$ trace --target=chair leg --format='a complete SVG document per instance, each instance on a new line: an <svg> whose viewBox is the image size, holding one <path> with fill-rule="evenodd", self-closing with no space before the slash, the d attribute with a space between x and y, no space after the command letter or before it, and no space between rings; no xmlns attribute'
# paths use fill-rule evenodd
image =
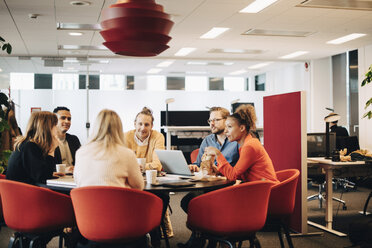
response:
<svg viewBox="0 0 372 248"><path fill-rule="evenodd" d="M286 247L284 245L282 233L281 228L281 227L279 224L278 231L278 235L281 247L282 248Z"/></svg>
<svg viewBox="0 0 372 248"><path fill-rule="evenodd" d="M288 227L284 224L282 224L283 228L284 229L288 244L290 248L294 248L291 237L289 231Z"/></svg>
<svg viewBox="0 0 372 248"><path fill-rule="evenodd" d="M66 239L65 235L61 234L59 237L59 248L63 248L63 240Z"/></svg>
<svg viewBox="0 0 372 248"><path fill-rule="evenodd" d="M254 237L254 242L255 248L261 248L261 246L259 241L257 237L255 235Z"/></svg>
<svg viewBox="0 0 372 248"><path fill-rule="evenodd" d="M16 236L14 237L12 236L9 241L8 248L13 248L14 244L18 237Z"/></svg>
<svg viewBox="0 0 372 248"><path fill-rule="evenodd" d="M238 248L241 248L242 247L242 243L244 242L240 241L239 240Z"/></svg>

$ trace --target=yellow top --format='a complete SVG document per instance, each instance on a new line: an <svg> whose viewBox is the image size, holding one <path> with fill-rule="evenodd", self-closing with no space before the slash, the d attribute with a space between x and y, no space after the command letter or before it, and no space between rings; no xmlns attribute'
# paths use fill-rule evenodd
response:
<svg viewBox="0 0 372 248"><path fill-rule="evenodd" d="M125 144L127 147L135 152L137 158L146 158L146 163L145 170L155 169L161 172L162 166L154 150L157 149L165 150L165 140L163 134L157 131L152 130L149 137L148 144L143 146L139 146L135 140L134 136L135 134L135 130L131 130L124 134Z"/></svg>

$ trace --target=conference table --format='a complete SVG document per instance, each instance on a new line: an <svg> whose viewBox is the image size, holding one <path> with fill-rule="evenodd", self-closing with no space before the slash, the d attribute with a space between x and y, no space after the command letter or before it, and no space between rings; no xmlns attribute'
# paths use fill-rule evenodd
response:
<svg viewBox="0 0 372 248"><path fill-rule="evenodd" d="M144 191L155 193L183 192L196 191L201 190L206 191L210 191L233 185L236 181L230 181L225 178L213 178L202 180L194 180L186 179L180 180L180 176L176 175L167 175L163 177L158 177L158 185L146 183L146 179L145 182ZM54 179L47 180L46 184L40 186L48 188L52 190L68 194L74 188L76 188L76 184L72 176L65 176ZM168 248L170 247L168 239L165 232L164 232L166 247ZM186 185L182 185L184 181ZM178 184L179 181L181 185ZM165 186L164 184L169 185Z"/></svg>
<svg viewBox="0 0 372 248"><path fill-rule="evenodd" d="M343 236L347 236L346 234L333 229L332 225L333 219L333 204L332 200L333 196L333 191L332 178L337 177L345 177L368 176L372 176L372 164L367 164L363 161L347 162L335 162L330 159L320 158L312 158L310 157L307 159L308 163L308 167L318 167L322 168L325 172L326 192L326 197L325 211L326 209L325 218L325 226L319 224L308 220L308 224L341 237Z"/></svg>

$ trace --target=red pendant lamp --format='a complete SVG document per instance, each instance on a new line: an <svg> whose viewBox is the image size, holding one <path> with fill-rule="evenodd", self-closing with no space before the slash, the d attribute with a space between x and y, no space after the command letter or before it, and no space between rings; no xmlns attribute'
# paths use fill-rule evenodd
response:
<svg viewBox="0 0 372 248"><path fill-rule="evenodd" d="M155 0L118 0L117 3L102 11L102 19L101 23L102 30L100 33L105 40L104 45L113 52L117 54L131 56L138 56L142 57L147 56L156 56L170 47L166 44L172 39L168 35L174 23L170 19L170 15L163 12L163 6L155 3Z"/></svg>

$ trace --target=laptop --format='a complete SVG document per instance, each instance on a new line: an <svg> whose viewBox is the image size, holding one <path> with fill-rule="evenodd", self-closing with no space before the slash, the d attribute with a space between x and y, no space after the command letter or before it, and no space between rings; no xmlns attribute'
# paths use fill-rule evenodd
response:
<svg viewBox="0 0 372 248"><path fill-rule="evenodd" d="M180 175L181 177L190 178L194 175L190 170L186 160L181 150L160 150L156 149L155 152L159 159L165 172L169 174L171 174Z"/></svg>

